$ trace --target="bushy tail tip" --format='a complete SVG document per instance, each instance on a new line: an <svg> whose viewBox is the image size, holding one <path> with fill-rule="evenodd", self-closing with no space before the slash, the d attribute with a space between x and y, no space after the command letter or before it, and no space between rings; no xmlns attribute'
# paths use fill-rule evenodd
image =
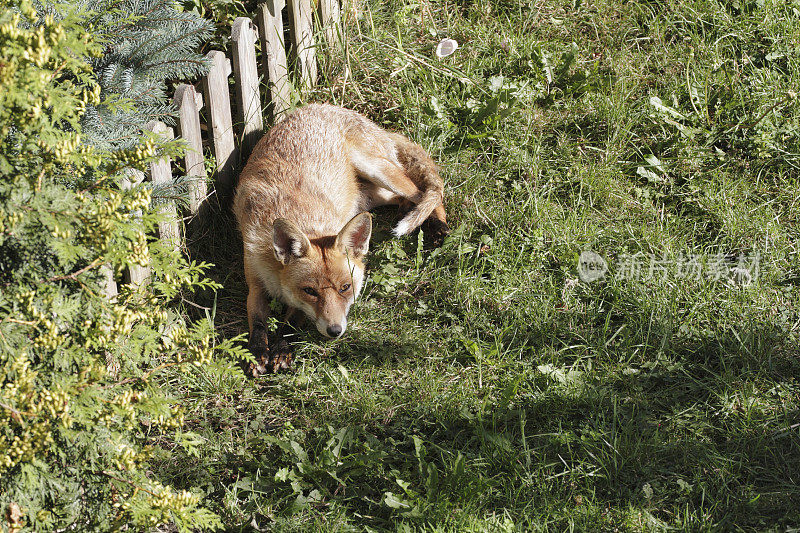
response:
<svg viewBox="0 0 800 533"><path fill-rule="evenodd" d="M394 235L398 237L410 233L421 225L430 215L437 206L442 203L442 194L440 190L432 189L425 192L421 201L415 205L413 209L397 224L393 230Z"/></svg>

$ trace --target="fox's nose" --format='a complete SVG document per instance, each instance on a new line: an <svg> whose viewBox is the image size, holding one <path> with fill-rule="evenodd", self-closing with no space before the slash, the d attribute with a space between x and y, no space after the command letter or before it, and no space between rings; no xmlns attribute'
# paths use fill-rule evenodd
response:
<svg viewBox="0 0 800 533"><path fill-rule="evenodd" d="M327 333L332 337L337 337L341 335L343 330L341 326L342 325L335 324L333 325L329 325L327 328Z"/></svg>

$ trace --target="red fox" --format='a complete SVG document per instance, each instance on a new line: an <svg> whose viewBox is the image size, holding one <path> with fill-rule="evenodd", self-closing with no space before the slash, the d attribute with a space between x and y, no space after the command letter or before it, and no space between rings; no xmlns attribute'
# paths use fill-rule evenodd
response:
<svg viewBox="0 0 800 533"><path fill-rule="evenodd" d="M287 343L280 338L271 347L267 340L268 295L286 304L290 315L299 310L315 323L317 330L326 337L335 338L345 333L348 311L362 288L364 277L364 260L372 230L372 216L367 212L375 206L397 204L409 210L392 231L398 236L408 234L425 222L430 236L439 243L449 230L443 205L443 184L436 165L424 149L400 134L388 132L356 112L327 104L312 104L295 111L274 127L259 141L240 176L235 195L234 208L244 243L244 267L248 286L247 311L250 334L248 346L256 361L250 368L253 375L288 369L293 358Z"/></svg>

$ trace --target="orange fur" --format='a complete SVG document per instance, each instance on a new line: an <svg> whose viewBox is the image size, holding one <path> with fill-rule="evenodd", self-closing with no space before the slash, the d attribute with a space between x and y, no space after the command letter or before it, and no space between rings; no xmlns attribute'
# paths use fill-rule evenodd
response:
<svg viewBox="0 0 800 533"><path fill-rule="evenodd" d="M234 209L244 241L245 272L248 284L248 319L251 333L250 348L264 363L254 371L285 369L289 364L268 351L263 325L267 316L266 294L276 298L314 320L322 335L337 337L343 333L347 323L346 316L363 283L365 255L371 231L371 217L365 212L376 206L391 204L411 205L411 209L395 228L397 235L408 234L429 218L446 231L442 182L435 164L425 150L403 136L387 132L356 112L329 105L315 104L297 110L273 128L256 146L240 177L234 201Z"/></svg>

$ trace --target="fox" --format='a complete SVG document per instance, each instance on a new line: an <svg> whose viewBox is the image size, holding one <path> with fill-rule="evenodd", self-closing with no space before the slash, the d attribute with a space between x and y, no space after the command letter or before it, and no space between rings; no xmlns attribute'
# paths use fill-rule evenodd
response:
<svg viewBox="0 0 800 533"><path fill-rule="evenodd" d="M405 213L393 229L394 236L407 235L424 224L425 237L436 247L449 232L444 206L444 184L437 165L423 148L403 135L385 130L358 112L329 104L309 104L288 114L259 140L240 175L234 196L233 207L243 242L244 271L248 289L246 304L249 333L248 348L255 359L248 369L253 376L290 369L293 356L280 328L273 344L268 340L269 299L280 301L287 309L285 322L298 317L312 321L319 333L328 338L341 338L347 327L349 310L362 290L365 278L365 261L372 232L372 208L396 204Z"/></svg>

